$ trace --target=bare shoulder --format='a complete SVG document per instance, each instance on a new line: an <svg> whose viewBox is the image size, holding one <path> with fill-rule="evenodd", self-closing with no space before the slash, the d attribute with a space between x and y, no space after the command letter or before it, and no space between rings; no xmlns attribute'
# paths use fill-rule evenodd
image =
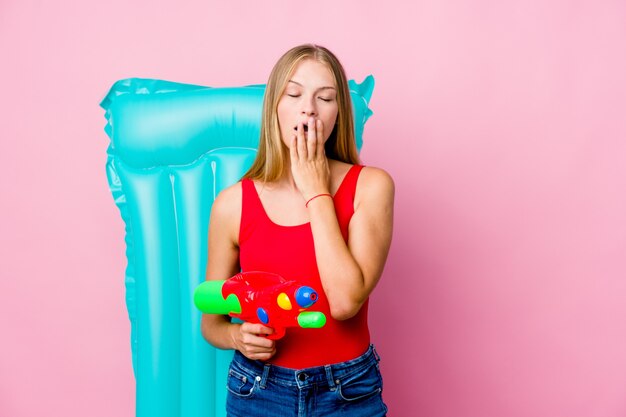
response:
<svg viewBox="0 0 626 417"><path fill-rule="evenodd" d="M237 182L223 190L219 193L215 199L213 209L220 213L236 211L241 211L242 197L242 187L241 182Z"/></svg>
<svg viewBox="0 0 626 417"><path fill-rule="evenodd" d="M220 192L215 199L211 213L211 228L216 228L228 234L235 242L238 235L242 209L242 186L240 181Z"/></svg>
<svg viewBox="0 0 626 417"><path fill-rule="evenodd" d="M366 166L362 170L359 176L355 198L356 202L365 200L368 201L374 199L383 199L389 201L393 201L395 186L392 177L384 170L379 168Z"/></svg>

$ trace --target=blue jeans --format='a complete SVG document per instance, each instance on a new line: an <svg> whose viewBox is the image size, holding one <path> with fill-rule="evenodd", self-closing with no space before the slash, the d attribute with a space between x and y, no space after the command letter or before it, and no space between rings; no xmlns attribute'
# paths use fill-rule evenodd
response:
<svg viewBox="0 0 626 417"><path fill-rule="evenodd" d="M382 379L379 369L379 357L372 345L364 354L352 360L336 364L297 370L250 360L236 350L228 373L226 410L229 417L307 417L322 416L327 417L340 416L385 417L387 408L382 399Z"/></svg>

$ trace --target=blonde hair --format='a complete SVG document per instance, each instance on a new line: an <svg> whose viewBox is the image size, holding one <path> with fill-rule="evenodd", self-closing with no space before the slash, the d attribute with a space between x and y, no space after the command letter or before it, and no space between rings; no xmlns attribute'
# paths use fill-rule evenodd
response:
<svg viewBox="0 0 626 417"><path fill-rule="evenodd" d="M278 180L283 174L285 167L285 161L288 156L288 148L282 143L277 112L278 103L282 96L289 80L299 63L307 59L312 59L326 65L334 76L337 88L337 98L338 110L337 121L325 145L325 154L329 158L352 164L360 164L357 151L354 130L353 112L347 78L344 69L336 56L327 49L321 46L312 44L304 44L293 48L286 52L277 62L271 72L266 87L263 104L261 130L257 156L250 169L244 174L243 178L270 182Z"/></svg>

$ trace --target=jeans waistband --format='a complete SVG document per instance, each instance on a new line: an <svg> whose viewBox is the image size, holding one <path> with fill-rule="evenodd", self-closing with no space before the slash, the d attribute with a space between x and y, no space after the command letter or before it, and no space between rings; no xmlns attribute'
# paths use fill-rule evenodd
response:
<svg viewBox="0 0 626 417"><path fill-rule="evenodd" d="M302 388L316 384L319 385L327 385L333 390L340 380L352 374L377 363L380 359L373 345L370 345L366 352L357 358L340 363L315 367L300 369L285 368L260 361L252 361L236 350L233 359L233 363L255 376L256 380L259 384L261 388L264 388L268 380L280 385L295 386Z"/></svg>

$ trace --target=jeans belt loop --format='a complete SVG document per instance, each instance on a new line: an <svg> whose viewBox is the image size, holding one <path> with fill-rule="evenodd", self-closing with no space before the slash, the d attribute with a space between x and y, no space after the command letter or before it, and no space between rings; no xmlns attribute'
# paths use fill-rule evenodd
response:
<svg viewBox="0 0 626 417"><path fill-rule="evenodd" d="M335 391L336 389L336 385L332 371L331 365L325 365L324 367L330 391Z"/></svg>
<svg viewBox="0 0 626 417"><path fill-rule="evenodd" d="M372 351L377 362L380 362L380 358L381 359L379 355L374 347L374 345L370 345L372 346Z"/></svg>
<svg viewBox="0 0 626 417"><path fill-rule="evenodd" d="M265 364L264 367L263 372L259 386L261 389L265 389L266 388L266 384L270 369L271 365L269 364Z"/></svg>

